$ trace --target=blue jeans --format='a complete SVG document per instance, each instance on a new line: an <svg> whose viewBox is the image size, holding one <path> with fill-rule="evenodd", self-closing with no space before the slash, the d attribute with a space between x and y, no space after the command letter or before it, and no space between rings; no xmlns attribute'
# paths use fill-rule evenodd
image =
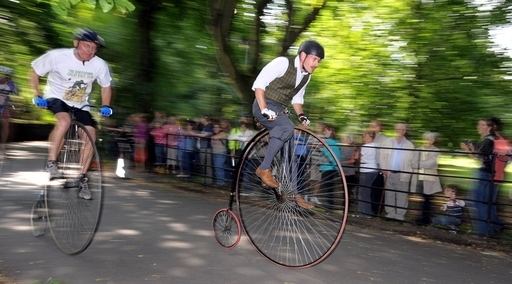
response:
<svg viewBox="0 0 512 284"><path fill-rule="evenodd" d="M483 236L487 236L488 229L487 220L491 221L489 228L489 236L493 235L495 230L499 230L503 226L493 223L502 223L497 214L496 200L497 198L497 185L492 182L490 173L485 172L478 169L474 177L479 179L474 181L468 191L468 199L470 199L468 203L470 215L473 229L473 233ZM492 202L491 207L489 211L489 202Z"/></svg>
<svg viewBox="0 0 512 284"><path fill-rule="evenodd" d="M156 144L155 147L155 152L156 164L160 165L164 165L165 164L166 156L165 150L165 146L160 144Z"/></svg>
<svg viewBox="0 0 512 284"><path fill-rule="evenodd" d="M181 168L184 174L192 174L193 166L194 165L192 165L195 154L195 152L190 150L183 150L182 153L181 159L181 163L182 167Z"/></svg>
<svg viewBox="0 0 512 284"><path fill-rule="evenodd" d="M374 180L375 180L379 173L377 170L373 172L360 172L360 179L358 192L358 196L357 211L362 214L370 216L372 215L371 196L371 191L372 191L371 187Z"/></svg>
<svg viewBox="0 0 512 284"><path fill-rule="evenodd" d="M214 153L212 154L213 158L213 164L215 172L216 179L216 183L219 185L224 185L225 183L225 170L224 168L226 161L227 156L226 153Z"/></svg>
<svg viewBox="0 0 512 284"><path fill-rule="evenodd" d="M455 226L456 226L460 225L461 221L460 219L452 216L442 215L431 218L433 219L432 220L432 224L435 225Z"/></svg>

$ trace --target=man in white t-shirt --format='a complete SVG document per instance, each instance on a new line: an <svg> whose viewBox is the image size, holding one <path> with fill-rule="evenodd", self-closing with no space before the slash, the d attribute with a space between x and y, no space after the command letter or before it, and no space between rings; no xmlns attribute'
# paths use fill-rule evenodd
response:
<svg viewBox="0 0 512 284"><path fill-rule="evenodd" d="M33 102L37 107L48 109L54 113L57 122L49 138L50 145L49 150L48 163L46 168L50 175L50 180L62 177L57 166L56 160L65 134L70 125L71 119L68 111L73 107L78 108L75 112L75 119L86 127L95 141L95 130L96 122L89 112L88 99L92 89L93 82L97 81L101 88L102 106L99 113L103 116L110 116L113 112L109 105L111 100L111 77L108 64L102 59L96 56L97 50L104 45L104 40L95 32L89 29L78 29L74 35L74 48L56 49L47 52L32 62L30 84L35 96ZM93 148L91 143L87 143L81 161L81 175L78 180L80 190L79 197L90 200L91 194L88 185L88 179L86 174L91 162L93 154ZM48 74L47 84L41 97L39 78Z"/></svg>
<svg viewBox="0 0 512 284"><path fill-rule="evenodd" d="M6 144L9 133L9 124L10 114L9 109L10 95L15 94L13 95L18 95L18 89L16 85L10 78L15 71L11 68L3 66L0 66L0 117L1 129L0 144Z"/></svg>

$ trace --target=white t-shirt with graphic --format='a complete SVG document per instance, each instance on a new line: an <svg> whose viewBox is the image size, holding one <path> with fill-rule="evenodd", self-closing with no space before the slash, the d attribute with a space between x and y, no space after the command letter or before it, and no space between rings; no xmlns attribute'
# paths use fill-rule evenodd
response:
<svg viewBox="0 0 512 284"><path fill-rule="evenodd" d="M96 56L89 61L83 62L75 57L73 48L67 49L57 49L51 50L41 56L32 62L31 66L39 76L44 76L48 73L47 84L44 90L44 98L58 98L62 100L67 104L79 108L88 104L89 95L92 89L93 82L96 80L101 87L109 87L112 79L110 75L108 64L102 59ZM89 110L85 107L84 110Z"/></svg>

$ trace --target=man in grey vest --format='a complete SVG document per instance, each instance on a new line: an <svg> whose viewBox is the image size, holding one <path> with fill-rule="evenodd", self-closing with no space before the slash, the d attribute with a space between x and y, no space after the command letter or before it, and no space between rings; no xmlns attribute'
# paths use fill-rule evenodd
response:
<svg viewBox="0 0 512 284"><path fill-rule="evenodd" d="M271 162L275 156L283 146L285 142L292 138L294 133L294 125L287 115L286 107L291 103L299 121L305 127L309 126L310 122L303 111L304 95L306 86L309 82L310 76L318 66L320 62L324 57L324 49L318 42L311 40L306 40L299 47L298 54L295 58L281 57L276 58L270 62L261 70L252 87L255 92L255 98L252 109L254 117L266 128L270 131L270 139L267 151L263 161L256 171L256 175L262 179L263 183L277 189L279 185L272 175L271 166ZM300 195L296 195L296 201L299 206L310 209L314 206L305 201Z"/></svg>

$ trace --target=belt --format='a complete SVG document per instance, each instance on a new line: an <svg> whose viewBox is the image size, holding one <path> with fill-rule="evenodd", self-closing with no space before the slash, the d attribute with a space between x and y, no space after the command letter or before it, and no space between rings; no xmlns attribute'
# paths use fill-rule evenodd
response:
<svg viewBox="0 0 512 284"><path fill-rule="evenodd" d="M273 103L279 105L281 108L277 111L275 111L277 116L284 114L288 115L289 114L289 110L288 110L286 105L284 104L282 104L272 99L267 98L265 99L269 101L266 105L271 104ZM271 107L270 109L272 109Z"/></svg>
<svg viewBox="0 0 512 284"><path fill-rule="evenodd" d="M276 112L276 115L279 116L284 114L285 115L289 116L290 112L287 108L285 108L281 109L282 110ZM258 122L257 118L255 118L254 116L254 120L257 124Z"/></svg>
<svg viewBox="0 0 512 284"><path fill-rule="evenodd" d="M290 113L288 109L286 108L282 109L282 110L277 112L276 114L279 115L283 114L288 115Z"/></svg>

